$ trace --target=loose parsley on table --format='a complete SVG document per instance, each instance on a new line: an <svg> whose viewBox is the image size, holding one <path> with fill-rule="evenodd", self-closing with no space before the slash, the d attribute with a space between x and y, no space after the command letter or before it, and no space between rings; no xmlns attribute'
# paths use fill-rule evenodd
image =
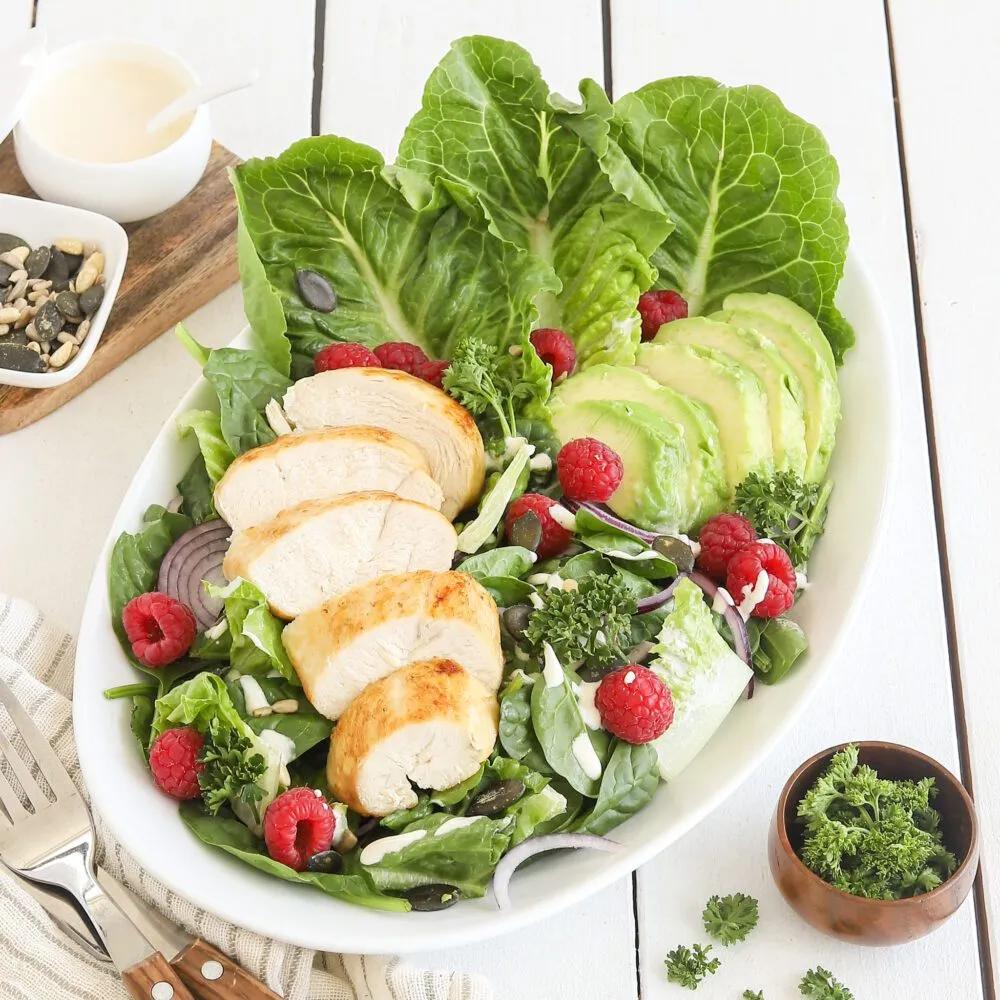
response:
<svg viewBox="0 0 1000 1000"><path fill-rule="evenodd" d="M718 959L708 957L708 953L712 950L712 945L693 944L690 948L683 946L679 946L669 952L665 961L668 980L693 991L708 975L716 973L721 963Z"/></svg>
<svg viewBox="0 0 1000 1000"><path fill-rule="evenodd" d="M799 567L805 563L815 542L823 532L832 483L804 483L793 471L780 471L768 479L757 473L751 473L735 488L734 509L751 521L759 536L769 538L785 549L794 565Z"/></svg>
<svg viewBox="0 0 1000 1000"><path fill-rule="evenodd" d="M742 995L742 1000L766 1000L762 991L753 991L749 989L745 989Z"/></svg>
<svg viewBox="0 0 1000 1000"><path fill-rule="evenodd" d="M232 728L220 725L217 720L213 720L207 733L199 759L204 766L198 777L204 803L210 813L216 814L225 803L234 799L251 806L263 796L263 791L257 782L264 774L267 768L264 757L258 753L248 754L252 744L250 740L240 735Z"/></svg>
<svg viewBox="0 0 1000 1000"><path fill-rule="evenodd" d="M836 888L853 895L878 899L897 899L929 892L952 874L957 866L956 857L944 846L939 814L930 804L937 791L933 777L914 782L882 779L875 770L859 763L859 749L852 745L834 755L829 765L798 804L798 816L806 828L799 856L810 869Z"/></svg>
<svg viewBox="0 0 1000 1000"><path fill-rule="evenodd" d="M838 981L830 971L817 967L806 972L799 984L799 993L810 1000L854 1000L854 995L851 990Z"/></svg>
<svg viewBox="0 0 1000 1000"><path fill-rule="evenodd" d="M745 939L750 932L756 927L759 919L758 900L741 892L721 897L715 894L709 899L703 911L702 917L705 930L714 938L727 946Z"/></svg>
<svg viewBox="0 0 1000 1000"><path fill-rule="evenodd" d="M636 601L620 577L593 574L580 581L577 590L548 589L543 594L544 605L531 613L524 635L525 641L533 650L540 651L547 641L563 663L585 661L588 666L601 668L621 662L632 644L631 633L632 616L636 613Z"/></svg>

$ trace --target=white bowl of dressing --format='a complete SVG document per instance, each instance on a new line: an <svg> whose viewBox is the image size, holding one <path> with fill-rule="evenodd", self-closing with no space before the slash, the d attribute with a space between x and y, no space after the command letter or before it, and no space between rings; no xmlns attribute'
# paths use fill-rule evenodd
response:
<svg viewBox="0 0 1000 1000"><path fill-rule="evenodd" d="M209 109L204 105L178 121L150 135L144 125L157 111L200 82L191 68L180 57L150 44L127 40L83 41L51 53L33 81L14 132L16 158L26 180L41 198L105 214L118 222L136 221L160 213L182 199L195 187L205 170L212 144Z"/></svg>

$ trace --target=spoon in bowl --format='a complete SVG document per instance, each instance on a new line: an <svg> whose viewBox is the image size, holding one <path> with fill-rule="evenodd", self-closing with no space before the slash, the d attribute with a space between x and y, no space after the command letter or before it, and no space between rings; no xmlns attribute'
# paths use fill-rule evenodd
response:
<svg viewBox="0 0 1000 1000"><path fill-rule="evenodd" d="M150 118L146 125L145 129L148 134L154 133L195 110L202 105L223 96L245 89L253 85L259 79L259 71L254 68L238 74L232 74L199 85L187 91L171 102Z"/></svg>

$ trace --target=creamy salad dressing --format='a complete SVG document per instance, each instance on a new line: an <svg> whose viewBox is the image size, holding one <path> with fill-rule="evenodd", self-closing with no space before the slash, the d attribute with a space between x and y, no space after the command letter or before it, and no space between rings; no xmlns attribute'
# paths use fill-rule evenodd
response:
<svg viewBox="0 0 1000 1000"><path fill-rule="evenodd" d="M562 666L551 646L546 642L543 648L544 658L543 677L547 687L557 687L563 685L565 678L565 674Z"/></svg>
<svg viewBox="0 0 1000 1000"><path fill-rule="evenodd" d="M408 846L421 840L427 835L427 830L421 829L384 838L374 841L363 848L359 859L362 865L372 865L380 863L387 855L402 850Z"/></svg>
<svg viewBox="0 0 1000 1000"><path fill-rule="evenodd" d="M586 726L592 730L598 730L603 728L601 717L595 703L596 693L601 682L582 682L574 688L576 693L581 715Z"/></svg>
<svg viewBox="0 0 1000 1000"><path fill-rule="evenodd" d="M586 776L592 780L598 780L602 774L602 768L600 760L586 732L580 732L570 745L574 756Z"/></svg>
<svg viewBox="0 0 1000 1000"><path fill-rule="evenodd" d="M719 614L724 614L727 607L734 607L735 603L734 599L724 587L719 587L713 600L712 607L713 612Z"/></svg>
<svg viewBox="0 0 1000 1000"><path fill-rule="evenodd" d="M488 818L485 816L476 815L478 816L460 816L451 818L442 823L434 832L434 836L440 836L458 829L461 829L472 825L479 820Z"/></svg>
<svg viewBox="0 0 1000 1000"><path fill-rule="evenodd" d="M177 69L133 58L111 57L87 60L47 75L32 98L25 120L31 131L49 150L80 161L96 163L117 163L137 160L157 153L178 139L190 126L193 112L151 134L146 132L146 123L157 113L191 87L192 83ZM78 100L67 100L66 95L86 96L85 110Z"/></svg>
<svg viewBox="0 0 1000 1000"><path fill-rule="evenodd" d="M737 609L744 620L748 620L754 609L765 598L769 584L769 577L766 570L761 569L753 586L747 585L743 586L741 590L742 599Z"/></svg>

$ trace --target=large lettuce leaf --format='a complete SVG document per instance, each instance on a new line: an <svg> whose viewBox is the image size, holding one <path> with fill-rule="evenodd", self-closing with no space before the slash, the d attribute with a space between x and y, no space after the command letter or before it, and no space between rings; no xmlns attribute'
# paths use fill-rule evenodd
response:
<svg viewBox="0 0 1000 1000"><path fill-rule="evenodd" d="M820 131L788 111L775 94L759 86L726 87L709 78L679 77L654 82L615 102L611 138L656 193L663 209L678 226L652 258L659 271L658 287L676 288L688 301L692 315L718 310L727 294L738 291L775 292L789 297L816 317L826 335L839 364L854 341L853 330L834 305L834 294L842 275L848 239L843 207L835 195L840 172Z"/></svg>
<svg viewBox="0 0 1000 1000"><path fill-rule="evenodd" d="M416 209L386 174L381 154L370 148L333 135L299 141L277 158L249 160L234 170L234 182L244 227L272 289L281 301L293 350L293 373L304 374L315 351L332 340L355 340L373 344L396 339L417 343L433 357L447 357L458 335L475 334L502 347L517 342L534 319L533 297L542 289L555 287L555 282L538 261L489 236L485 228L442 197L433 197ZM328 277L338 296L338 307L328 314L311 309L301 299L294 276L299 269L312 269Z"/></svg>
<svg viewBox="0 0 1000 1000"><path fill-rule="evenodd" d="M457 40L428 79L421 108L408 126L401 143L396 176L414 201L439 185L474 218L482 216L495 236L543 261L559 280L556 289L540 289L536 297L540 325L562 328L573 336L582 365L608 361L629 362L639 339L640 325L635 306L640 293L651 286L657 275L647 260L673 227L644 180L609 139L610 105L599 85L588 79L581 84L582 103L575 106L551 93L527 51L514 43L478 35Z"/></svg>

